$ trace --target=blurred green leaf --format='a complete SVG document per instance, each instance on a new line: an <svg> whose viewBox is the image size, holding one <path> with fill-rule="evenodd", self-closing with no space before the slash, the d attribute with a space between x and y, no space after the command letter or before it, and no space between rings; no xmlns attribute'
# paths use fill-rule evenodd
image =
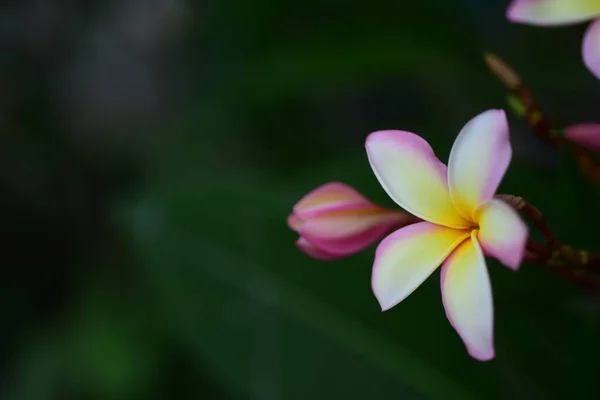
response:
<svg viewBox="0 0 600 400"><path fill-rule="evenodd" d="M12 359L8 382L1 390L1 397L6 399L13 400L29 399L34 400L52 400L58 391L63 364L55 341L55 337L52 333L44 331L31 336L25 343L17 359Z"/></svg>
<svg viewBox="0 0 600 400"><path fill-rule="evenodd" d="M64 330L62 349L68 365L66 372L71 385L74 389L83 393L94 393L102 398L111 399L125 399L144 398L152 387L154 378L158 376L158 364L161 351L160 343L147 320L148 310L143 310L144 305L137 302L123 303L107 293L103 293L103 287L108 287L106 280L94 283L88 287L85 296L68 329Z"/></svg>

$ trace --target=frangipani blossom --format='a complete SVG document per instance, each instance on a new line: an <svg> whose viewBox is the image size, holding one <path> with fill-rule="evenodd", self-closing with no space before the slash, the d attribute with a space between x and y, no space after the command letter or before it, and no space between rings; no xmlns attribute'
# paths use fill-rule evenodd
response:
<svg viewBox="0 0 600 400"><path fill-rule="evenodd" d="M362 251L380 239L394 227L398 227L419 221L419 219L410 214L396 210L391 210L375 205L354 189L347 185L337 182L331 182L317 188L306 195L294 206L293 213L287 218L288 226L301 236L296 243L301 250L312 257L323 260L335 260Z"/></svg>
<svg viewBox="0 0 600 400"><path fill-rule="evenodd" d="M366 140L366 148L372 169L386 192L397 204L424 221L397 230L384 239L377 248L372 275L372 289L384 312L407 297L442 264L441 285L443 303L448 319L465 344L470 355L480 361L494 358L492 293L484 255L493 256L509 268L517 270L524 257L528 229L515 210L503 201L493 197L508 167L512 155L505 113L501 110L489 110L475 117L465 125L457 137L450 154L448 167L438 160L429 144L415 133L391 130L371 133Z"/></svg>
<svg viewBox="0 0 600 400"><path fill-rule="evenodd" d="M588 28L584 36L582 46L582 50L584 63L587 67L596 77L600 79L600 0L513 0L508 9L506 14L508 19L513 22L541 26L557 26L573 24L596 19Z"/></svg>
<svg viewBox="0 0 600 400"><path fill-rule="evenodd" d="M600 151L600 124L596 123L581 123L566 127L564 130L564 137L569 140L596 151Z"/></svg>

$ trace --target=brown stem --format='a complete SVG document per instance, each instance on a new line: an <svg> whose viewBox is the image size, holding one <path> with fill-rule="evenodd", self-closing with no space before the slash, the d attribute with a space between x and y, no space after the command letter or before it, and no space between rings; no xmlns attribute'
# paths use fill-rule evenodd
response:
<svg viewBox="0 0 600 400"><path fill-rule="evenodd" d="M495 196L504 201L531 221L532 223L544 237L549 247L552 248L559 246L560 243L547 224L541 212L535 207L529 203L523 198L519 196L502 194Z"/></svg>
<svg viewBox="0 0 600 400"><path fill-rule="evenodd" d="M594 153L585 147L579 145L555 134L556 129L548 120L543 113L534 98L531 92L524 83L516 72L502 60L495 55L488 53L483 56L488 67L520 101L520 105L524 108L518 112L522 118L528 125L534 134L541 139L548 142L557 148L565 151L569 153L575 158L579 165L581 172L595 184L600 185L600 165Z"/></svg>
<svg viewBox="0 0 600 400"><path fill-rule="evenodd" d="M542 213L535 207L529 203L522 197L504 194L500 194L495 197L502 200L526 217L544 237L547 245L543 246L531 241L528 242L528 249L532 250L539 256L547 256L546 259L560 257L563 263L569 264L600 272L600 255L592 253L586 250L576 249L559 241L553 233L543 217ZM542 251L542 249L546 250L547 254Z"/></svg>
<svg viewBox="0 0 600 400"><path fill-rule="evenodd" d="M582 267L572 267L574 265L566 264L560 260L555 259L556 253L551 252L548 248L532 241L527 242L527 255L526 259L530 265L534 265L540 267L545 271L576 286L592 294L600 296L600 281L596 275L591 271Z"/></svg>
<svg viewBox="0 0 600 400"><path fill-rule="evenodd" d="M600 281L592 274L582 269L573 269L563 266L559 266L548 264L542 265L543 269L551 273L556 276L565 280L576 286L593 294L600 296Z"/></svg>
<svg viewBox="0 0 600 400"><path fill-rule="evenodd" d="M531 252L537 256L538 260L543 260L545 263L551 256L551 251L546 247L530 240L531 241L528 241L526 249Z"/></svg>
<svg viewBox="0 0 600 400"><path fill-rule="evenodd" d="M542 234L546 241L544 245L528 240L526 248L526 260L533 265L538 265L548 272L596 295L600 295L600 280L598 274L600 270L600 255L594 255L584 250L578 250L563 244L553 234L540 211L521 197L509 195L497 195L496 197L504 201L526 217Z"/></svg>
<svg viewBox="0 0 600 400"><path fill-rule="evenodd" d="M589 260L587 263L588 266L592 269L594 269L600 271L600 255L593 254L589 254L588 252Z"/></svg>

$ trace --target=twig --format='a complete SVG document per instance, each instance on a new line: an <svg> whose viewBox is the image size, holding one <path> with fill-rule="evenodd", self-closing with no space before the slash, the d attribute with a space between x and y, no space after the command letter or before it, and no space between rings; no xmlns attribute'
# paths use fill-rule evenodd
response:
<svg viewBox="0 0 600 400"><path fill-rule="evenodd" d="M526 261L533 265L537 265L549 272L579 287L596 295L600 295L600 279L597 275L600 270L600 256L592 254L584 250L578 250L568 245L562 244L551 231L540 211L521 197L503 194L495 197L502 200L526 217L545 238L545 245L539 244L531 240L527 241L526 254Z"/></svg>
<svg viewBox="0 0 600 400"><path fill-rule="evenodd" d="M544 237L548 245L548 247L553 248L560 246L560 243L548 226L541 212L535 207L529 203L522 197L505 194L502 194L495 197L502 200L511 206L517 211L522 213L525 217L531 221Z"/></svg>
<svg viewBox="0 0 600 400"><path fill-rule="evenodd" d="M526 249L530 252L537 256L536 260L546 262L551 256L551 251L546 247L530 240L531 241L528 241Z"/></svg>
<svg viewBox="0 0 600 400"><path fill-rule="evenodd" d="M534 134L541 139L550 143L555 147L563 150L569 153L576 159L583 174L587 176L594 184L600 185L600 166L594 153L588 149L564 138L561 133L561 130L556 128L550 123L541 110L530 91L516 72L507 64L501 59L495 55L490 53L484 53L484 59L491 72L512 92L507 101L511 107L528 125Z"/></svg>

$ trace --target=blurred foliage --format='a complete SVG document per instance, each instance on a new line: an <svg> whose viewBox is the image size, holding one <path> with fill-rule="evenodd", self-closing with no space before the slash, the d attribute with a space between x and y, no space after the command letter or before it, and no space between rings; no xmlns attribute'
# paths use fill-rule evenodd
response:
<svg viewBox="0 0 600 400"><path fill-rule="evenodd" d="M310 189L333 179L353 185L377 203L393 206L370 171L363 149L364 137L375 129L398 128L415 131L428 139L443 161L457 132L468 119L484 109L503 107L504 92L483 66L481 52L492 49L521 71L551 115L567 122L593 118L598 84L582 65L579 52L581 27L546 30L507 24L503 16L506 1L477 6L466 1L397 2L377 0L368 3L311 0L300 3L262 0L193 3L185 11L183 38L162 55L141 56L132 49L127 51L156 67L156 79L170 83L172 100L138 124L108 125L92 136L83 125L72 123L77 113L63 111L55 77L85 46L84 34L120 3L84 8L57 1L56 8L71 23L44 53L6 34L5 94L0 109L3 132L0 179L3 244L3 344L1 399L332 399L473 399L598 398L595 368L600 353L597 343L600 309L596 300L527 264L516 274L489 260L495 299L497 358L486 364L472 360L445 318L436 274L400 306L382 314L369 288L373 250L330 264L309 259L298 251L284 221L293 204ZM558 236L574 245L600 252L595 228L599 223L597 190L585 182L571 163L536 141L520 122L511 118L515 159L500 191L521 195L542 210ZM130 2L143 8L152 2ZM112 120L109 111L99 121Z"/></svg>

